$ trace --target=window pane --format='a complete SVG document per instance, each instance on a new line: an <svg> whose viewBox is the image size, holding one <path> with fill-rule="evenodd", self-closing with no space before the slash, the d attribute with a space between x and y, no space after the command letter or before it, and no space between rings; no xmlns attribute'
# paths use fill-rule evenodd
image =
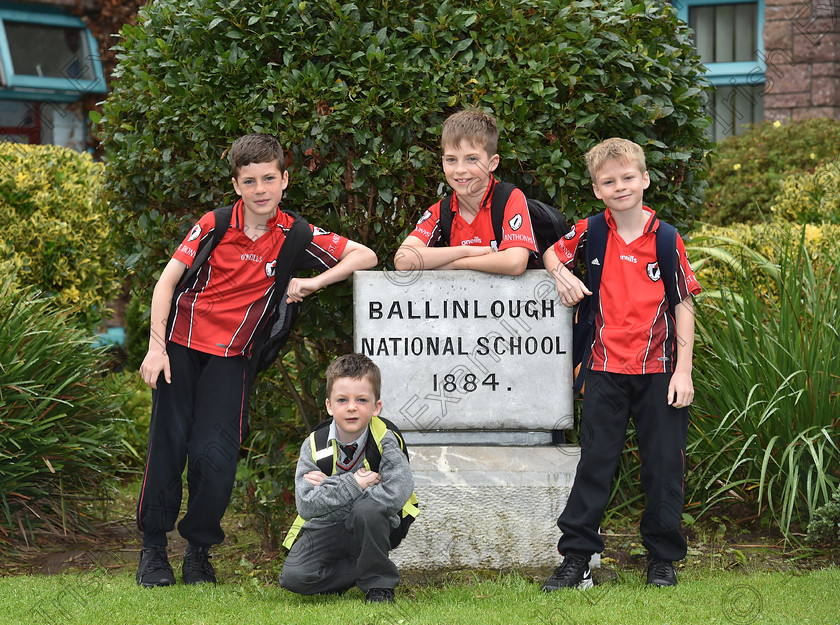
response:
<svg viewBox="0 0 840 625"><path fill-rule="evenodd" d="M716 87L710 102L708 112L714 122L709 130L713 140L718 141L727 136L744 133L746 125L760 123L763 119L763 99L764 83L760 84L748 84L724 85Z"/></svg>
<svg viewBox="0 0 840 625"><path fill-rule="evenodd" d="M736 4L696 6L689 7L688 24L695 33L695 47L703 63L753 61L757 59L756 51L757 43L757 3L740 3Z"/></svg>
<svg viewBox="0 0 840 625"><path fill-rule="evenodd" d="M15 74L32 76L78 80L94 80L95 76L84 29L16 22L5 20L6 34L10 50L12 63Z"/></svg>
<svg viewBox="0 0 840 625"><path fill-rule="evenodd" d="M692 29L694 30L695 46L698 53L704 61L714 57L714 41L715 37L714 22L714 7L710 6L693 6L689 8L689 24L693 24Z"/></svg>

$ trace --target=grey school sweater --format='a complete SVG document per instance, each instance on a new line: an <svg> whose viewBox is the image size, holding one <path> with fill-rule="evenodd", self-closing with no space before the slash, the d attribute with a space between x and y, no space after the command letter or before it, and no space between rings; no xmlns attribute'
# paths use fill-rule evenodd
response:
<svg viewBox="0 0 840 625"><path fill-rule="evenodd" d="M327 477L317 488L304 479L305 474L319 469L313 459L309 439L305 440L302 446L295 476L295 496L298 513L306 520L305 528L321 528L341 522L347 517L355 500L368 497L383 504L389 513L392 527L399 526L399 512L408 500L414 489L413 478L408 461L393 433L388 430L382 440L382 457L379 470L381 482L362 490L352 473L365 467L361 457L350 472L337 467L334 475Z"/></svg>

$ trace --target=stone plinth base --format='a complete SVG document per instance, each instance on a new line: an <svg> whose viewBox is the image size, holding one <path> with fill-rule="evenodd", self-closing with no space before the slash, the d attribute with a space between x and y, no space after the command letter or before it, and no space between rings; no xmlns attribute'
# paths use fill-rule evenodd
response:
<svg viewBox="0 0 840 625"><path fill-rule="evenodd" d="M448 446L415 446L410 446L412 469L421 512L402 544L390 554L402 571L416 571L465 568L498 570L552 568L562 561L555 548L560 532L555 523L568 498L580 452L577 446L508 447ZM596 555L592 563L600 562Z"/></svg>

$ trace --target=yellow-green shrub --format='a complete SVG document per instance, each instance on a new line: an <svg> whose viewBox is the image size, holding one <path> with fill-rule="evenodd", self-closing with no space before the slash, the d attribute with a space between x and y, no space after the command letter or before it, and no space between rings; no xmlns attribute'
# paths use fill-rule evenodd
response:
<svg viewBox="0 0 840 625"><path fill-rule="evenodd" d="M11 143L0 143L0 225L3 235L0 245L0 275L9 276L20 286L30 285L47 295L55 295L60 306L76 310L79 319L92 326L104 316L107 302L111 300L119 288L121 272L114 259L111 247L112 231L107 203L101 197L103 166L88 155L57 146L34 146Z"/></svg>
<svg viewBox="0 0 840 625"><path fill-rule="evenodd" d="M731 284L735 273L741 273L743 260L758 264L778 264L786 251L796 247L803 236L805 247L814 266L818 267L825 261L830 261L831 255L827 253L840 242L840 224L800 224L776 217L771 221L758 224L734 224L728 227L705 225L693 231L686 246L699 282L706 288L713 288L722 283ZM763 291L770 295L776 291L773 281L767 275L756 279L767 279Z"/></svg>
<svg viewBox="0 0 840 625"><path fill-rule="evenodd" d="M840 158L817 167L813 173L792 175L783 182L781 191L776 197L771 209L778 218L792 222L805 223L840 223Z"/></svg>

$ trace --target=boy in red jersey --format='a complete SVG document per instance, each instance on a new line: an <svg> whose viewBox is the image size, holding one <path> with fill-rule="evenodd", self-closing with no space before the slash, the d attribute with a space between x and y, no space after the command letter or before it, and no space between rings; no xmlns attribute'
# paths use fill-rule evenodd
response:
<svg viewBox="0 0 840 625"><path fill-rule="evenodd" d="M181 279L195 258L201 241L212 234L217 222L213 211L201 217L165 267L155 287L151 307L151 329L148 352L139 370L145 382L154 390L147 459L138 506L138 527L143 533L143 547L135 580L143 587L167 586L176 583L166 552L167 532L173 530L180 508L182 492L181 475L189 457L187 511L177 528L188 544L183 563L183 580L186 585L217 581L207 550L225 538L220 524L232 492L239 447L247 433L248 396L252 382L248 362L259 328L264 327L275 286L275 261L295 219L278 208L289 182L282 147L273 136L255 133L238 138L229 150L233 186L240 199L233 207L229 226L205 263L172 301ZM371 249L338 235L312 227L313 237L303 254L302 268L321 269L322 273L312 278L292 278L288 284L287 302L299 301L323 287L348 278L354 271L372 268L378 260Z"/></svg>
<svg viewBox="0 0 840 625"><path fill-rule="evenodd" d="M520 189L513 189L504 211L502 241L496 241L491 218L491 203L494 190L498 182L492 173L499 165L497 150L499 133L495 119L487 113L477 110L463 110L452 115L444 122L441 139L443 168L446 181L453 190L449 207L452 214L450 235L441 232L441 202L436 203L422 215L414 230L405 240L395 254L394 265L400 271L435 269L468 269L510 275L520 275L525 271L530 255L538 253L525 196ZM437 247L442 240L450 244L446 247Z"/></svg>
<svg viewBox="0 0 840 625"><path fill-rule="evenodd" d="M685 450L689 407L693 399L692 362L694 335L693 298L701 289L690 266L681 237L676 236L676 287L675 318L671 318L666 291L658 269L656 239L660 223L653 210L643 205L643 192L650 184L642 148L629 140L611 138L597 145L586 156L595 195L606 204L605 218L609 229L605 257L591 261L601 263L600 305L595 318L595 335L588 367L581 419L581 455L569 501L556 523L563 533L557 547L564 560L543 587L545 591L574 587L587 588L593 585L588 565L591 555L605 548L598 531L610 493L611 482L623 448L629 416L633 416L642 464L642 484L647 500L640 528L644 545L648 551L647 584L657 586L674 586L677 582L673 562L686 557L686 542L680 528L684 499ZM546 269L553 275L562 304L572 307L592 292L571 271L587 243L587 219L583 220L543 255Z"/></svg>

